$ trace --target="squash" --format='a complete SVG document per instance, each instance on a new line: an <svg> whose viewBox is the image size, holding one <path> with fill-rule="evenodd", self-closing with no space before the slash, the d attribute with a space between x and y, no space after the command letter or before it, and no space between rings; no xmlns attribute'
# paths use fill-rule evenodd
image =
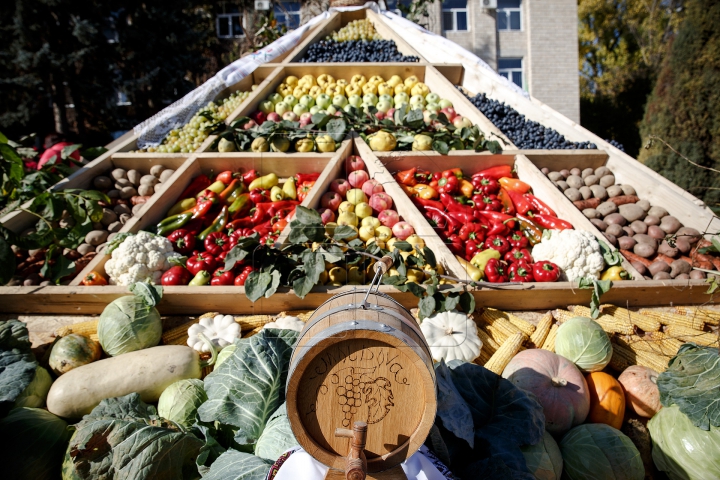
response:
<svg viewBox="0 0 720 480"><path fill-rule="evenodd" d="M59 376L75 368L91 363L100 359L102 351L99 343L85 336L77 334L71 334L62 337L53 345L49 359L49 365L55 374Z"/></svg>
<svg viewBox="0 0 720 480"><path fill-rule="evenodd" d="M272 322L267 323L262 327L265 329L287 329L296 331L301 332L306 324L302 320L297 317L291 316L284 316L279 318Z"/></svg>
<svg viewBox="0 0 720 480"><path fill-rule="evenodd" d="M622 386L617 380L607 373L601 372L593 372L586 375L586 381L588 385L590 397L590 410L587 419L588 423L603 423L619 430L623 422L625 410L625 398Z"/></svg>
<svg viewBox="0 0 720 480"><path fill-rule="evenodd" d="M467 315L453 311L448 311L437 313L423 320L420 327L428 343L431 355L434 361L444 360L446 362L456 359L471 362L479 356L482 346L482 342L478 335L476 324Z"/></svg>
<svg viewBox="0 0 720 480"><path fill-rule="evenodd" d="M157 402L163 391L169 386L179 380L192 378L199 379L203 365L200 361L199 354L191 348L180 345L170 345L150 348L120 355L75 368L60 377L53 383L47 398L47 409L57 416L74 419L90 413L103 399L123 396L136 392L140 394L141 400L147 403ZM212 364L216 358L215 351L208 364Z"/></svg>
<svg viewBox="0 0 720 480"><path fill-rule="evenodd" d="M657 384L658 373L648 367L637 365L633 365L624 370L618 379L624 390L626 403L629 408L638 415L642 417L651 418L662 408L660 401L660 393Z"/></svg>
<svg viewBox="0 0 720 480"><path fill-rule="evenodd" d="M542 406L546 419L546 430L554 435L564 433L585 420L589 412L590 398L587 384L582 374L574 364L567 359L547 350L537 349L528 349L517 354L509 363L501 375L518 387L534 394Z"/></svg>

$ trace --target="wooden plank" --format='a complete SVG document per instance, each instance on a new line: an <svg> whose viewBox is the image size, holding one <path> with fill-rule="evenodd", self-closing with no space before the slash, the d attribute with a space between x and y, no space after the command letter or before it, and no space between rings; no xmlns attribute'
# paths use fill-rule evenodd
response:
<svg viewBox="0 0 720 480"><path fill-rule="evenodd" d="M518 150L514 152L508 151L503 153L523 155L540 168L546 167L552 171L558 171L575 167L575 162L581 161L586 167L597 168L605 165L608 159L608 153L601 150Z"/></svg>
<svg viewBox="0 0 720 480"><path fill-rule="evenodd" d="M454 85L461 85L464 77L464 67L460 64L432 64L434 68L444 76L448 81Z"/></svg>

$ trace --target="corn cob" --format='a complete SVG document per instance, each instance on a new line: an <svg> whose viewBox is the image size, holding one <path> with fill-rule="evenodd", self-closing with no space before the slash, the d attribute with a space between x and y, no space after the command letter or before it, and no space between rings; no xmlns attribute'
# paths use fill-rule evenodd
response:
<svg viewBox="0 0 720 480"><path fill-rule="evenodd" d="M666 334L670 337L682 340L686 342L691 342L705 346L718 346L720 343L720 338L718 334L691 329L677 325L671 325L666 328Z"/></svg>
<svg viewBox="0 0 720 480"><path fill-rule="evenodd" d="M311 316L314 312L314 310L309 311L303 310L296 310L292 311L284 311L277 315L277 318L288 316L291 316L299 318L302 321L306 323Z"/></svg>
<svg viewBox="0 0 720 480"><path fill-rule="evenodd" d="M691 329L702 330L704 327L704 321L698 316L689 316L648 309L642 309L637 313L639 313L657 320L663 325L680 325Z"/></svg>
<svg viewBox="0 0 720 480"><path fill-rule="evenodd" d="M72 334L77 334L86 336L95 341L99 341L97 333L99 320L91 320L61 327L56 332L56 337L63 337Z"/></svg>
<svg viewBox="0 0 720 480"><path fill-rule="evenodd" d="M269 315L249 315L247 316L235 316L235 321L240 324L242 332L251 331L259 327L262 328L266 324L271 322L275 319Z"/></svg>
<svg viewBox="0 0 720 480"><path fill-rule="evenodd" d="M623 337L618 337L614 339L617 344L627 348L637 353L642 352L652 353L661 356L672 357L676 354L679 347L675 348L671 346L666 346L662 343L662 339L658 340L647 337L642 337L634 335ZM652 332L656 334L661 332Z"/></svg>
<svg viewBox="0 0 720 480"><path fill-rule="evenodd" d="M505 320L512 324L520 331L529 336L535 331L535 326L531 323L513 314L490 308L486 308L482 314L481 321L485 321L486 323L491 324L498 320Z"/></svg>
<svg viewBox="0 0 720 480"><path fill-rule="evenodd" d="M518 332L509 337L495 353L490 358L485 364L485 368L499 375L500 375L512 358L519 352L523 342L527 339L527 335L521 332Z"/></svg>
<svg viewBox="0 0 720 480"><path fill-rule="evenodd" d="M606 304L601 306L602 313L614 316L614 317L622 320L627 319L631 323L646 332L653 331L659 331L661 327L660 322L656 319L643 315L615 305Z"/></svg>
<svg viewBox="0 0 720 480"><path fill-rule="evenodd" d="M613 354L610 364L611 368L621 371L631 365L638 365L647 367L652 369L659 373L664 372L667 368L668 358L647 352L639 351L634 351L615 342L618 338L614 337Z"/></svg>
<svg viewBox="0 0 720 480"><path fill-rule="evenodd" d="M626 335L632 334L635 332L635 328L628 318L621 318L601 313L595 321L608 333L618 333ZM573 316L583 316L591 318L591 310L587 307L581 306L574 306L572 310L575 315Z"/></svg>
<svg viewBox="0 0 720 480"><path fill-rule="evenodd" d="M565 310L559 309L552 311L552 315L558 324L561 324L568 320L577 316L577 315L572 312Z"/></svg>
<svg viewBox="0 0 720 480"><path fill-rule="evenodd" d="M665 351L672 352L672 356L676 355L677 352L684 342L671 337L667 333L659 332L647 332L645 336L646 338L650 338L655 343L660 345Z"/></svg>
<svg viewBox="0 0 720 480"><path fill-rule="evenodd" d="M555 351L555 340L558 328L560 328L556 325L552 325L547 336L546 336L545 340L542 345L541 349L547 350L553 352Z"/></svg>
<svg viewBox="0 0 720 480"><path fill-rule="evenodd" d="M720 311L715 310L703 309L695 307L686 307L680 306L675 308L676 312L679 314L688 316L692 317L696 317L702 320L705 324L716 325L720 325Z"/></svg>
<svg viewBox="0 0 720 480"><path fill-rule="evenodd" d="M478 327L478 335L482 343L480 355L474 362L480 365L484 365L496 351L500 348L500 344L499 344L482 329Z"/></svg>
<svg viewBox="0 0 720 480"><path fill-rule="evenodd" d="M174 328L163 332L162 337L162 343L165 345L186 345L189 337L187 332L192 325L196 324L201 320L198 318Z"/></svg>
<svg viewBox="0 0 720 480"><path fill-rule="evenodd" d="M520 333L518 332L513 332L509 334L505 331L501 329L496 326L490 325L486 325L483 327L485 331L496 343L501 344L505 342L511 335L515 333Z"/></svg>
<svg viewBox="0 0 720 480"><path fill-rule="evenodd" d="M548 334L552 325L553 318L551 313L549 312L544 316L542 317L538 324L536 329L530 336L530 346L536 348L540 348Z"/></svg>
<svg viewBox="0 0 720 480"><path fill-rule="evenodd" d="M260 325L247 332L242 335L242 338L247 338L252 336L260 332L263 328L263 327L264 326Z"/></svg>
<svg viewBox="0 0 720 480"><path fill-rule="evenodd" d="M492 309L486 309L479 318L480 323L486 326L491 326L501 332L507 337L508 337L515 333L522 332L519 328L513 324L506 318L500 314L494 313L499 311Z"/></svg>

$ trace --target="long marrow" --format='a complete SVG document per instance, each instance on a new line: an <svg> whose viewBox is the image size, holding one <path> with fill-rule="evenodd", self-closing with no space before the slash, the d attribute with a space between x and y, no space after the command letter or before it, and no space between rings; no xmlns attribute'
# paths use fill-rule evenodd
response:
<svg viewBox="0 0 720 480"><path fill-rule="evenodd" d="M102 400L138 392L143 402L157 402L162 392L171 384L182 379L200 379L203 365L200 359L198 352L186 346L178 345L169 345L145 349L94 362L71 370L61 376L53 383L47 398L47 407L50 412L60 417L74 419L90 413ZM215 358L213 351L213 358L207 363L211 365Z"/></svg>

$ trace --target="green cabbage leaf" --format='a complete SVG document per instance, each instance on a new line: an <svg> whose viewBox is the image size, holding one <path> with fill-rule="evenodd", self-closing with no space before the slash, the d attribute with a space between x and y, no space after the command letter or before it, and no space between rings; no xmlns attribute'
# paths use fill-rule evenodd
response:
<svg viewBox="0 0 720 480"><path fill-rule="evenodd" d="M271 416L266 425L255 446L254 454L260 457L273 462L277 460L284 452L298 444L292 431L286 409L286 405L284 402Z"/></svg>
<svg viewBox="0 0 720 480"><path fill-rule="evenodd" d="M597 322L586 317L575 317L563 323L557 331L555 343L555 352L571 361L583 372L590 372L601 371L611 361L613 349L610 339L607 334Z"/></svg>
<svg viewBox="0 0 720 480"><path fill-rule="evenodd" d="M38 365L36 368L35 375L31 382L15 400L14 408L24 407L41 408L45 406L46 400L53 381L52 378L46 369Z"/></svg>
<svg viewBox="0 0 720 480"><path fill-rule="evenodd" d="M203 480L265 480L266 476L270 469L272 463L257 456L235 450L229 450L223 454L213 463L208 472L203 476Z"/></svg>
<svg viewBox="0 0 720 480"><path fill-rule="evenodd" d="M597 423L578 425L565 434L560 443L560 449L564 463L562 478L568 480L604 479L609 480L644 480L645 472L640 453L630 439L620 431L605 424Z"/></svg>
<svg viewBox="0 0 720 480"><path fill-rule="evenodd" d="M197 410L208 398L205 392L203 380L198 379L184 379L176 382L167 387L162 393L158 402L158 413L161 417L174 422L185 428L190 428L195 424L197 415Z"/></svg>
<svg viewBox="0 0 720 480"><path fill-rule="evenodd" d="M559 447L557 443L549 432L545 431L543 434L543 440L535 445L523 446L521 449L525 458L527 467L537 480L560 480L562 475L563 459Z"/></svg>
<svg viewBox="0 0 720 480"><path fill-rule="evenodd" d="M31 351L31 344L26 324L17 320L8 320L0 324L0 417L5 415L10 409L36 376L36 369L38 365Z"/></svg>

